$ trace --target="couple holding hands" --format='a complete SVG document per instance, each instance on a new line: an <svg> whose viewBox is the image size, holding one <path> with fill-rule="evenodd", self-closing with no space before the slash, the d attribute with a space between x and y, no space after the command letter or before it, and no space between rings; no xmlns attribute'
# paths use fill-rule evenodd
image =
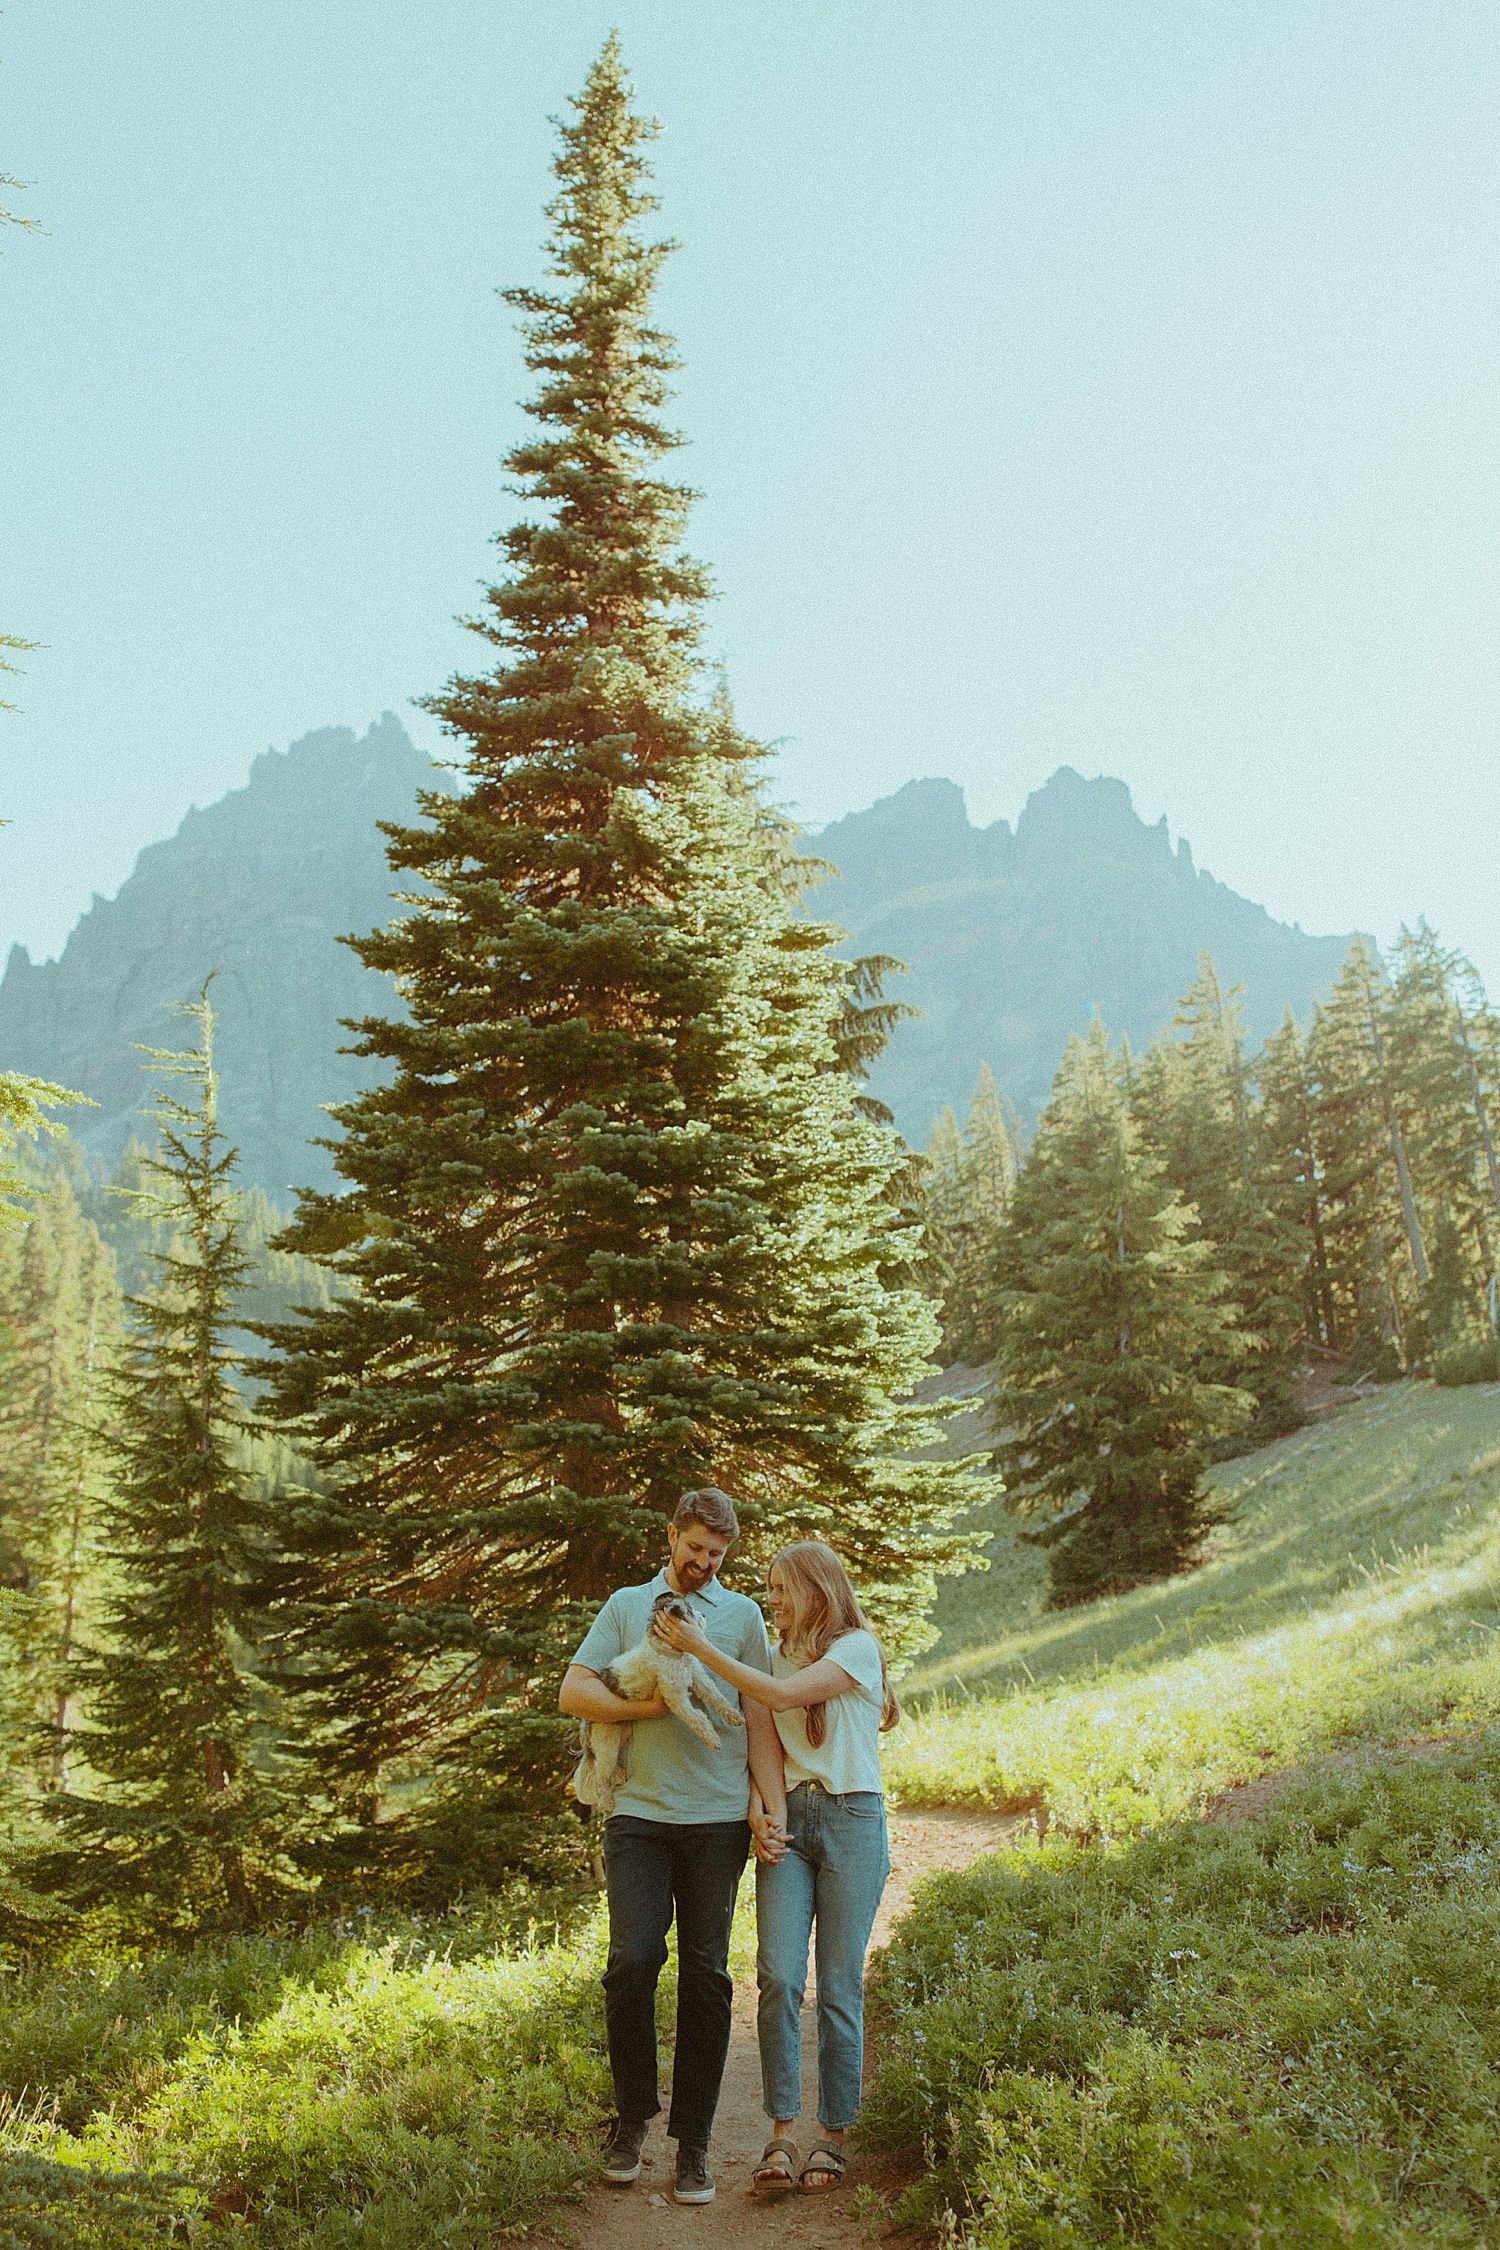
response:
<svg viewBox="0 0 1500 2250"><path fill-rule="evenodd" d="M738 1885L752 1842L757 1863L758 2030L765 2108L773 2129L753 2178L758 2190L822 2192L841 2181L862 2092L864 1953L890 1866L877 1736L900 1716L880 1648L834 1550L813 1540L785 1548L768 1569L769 1603L779 1640L773 1651L757 1604L717 1582L739 1529L731 1500L713 1487L686 1494L668 1526L669 1561L651 1582L612 1593L577 1651L561 1686L560 1709L579 1720L630 1727L626 1774L603 1832L610 1942L603 1987L616 2114L603 2155L603 2177L622 2186L638 2178L649 2119L659 2112L654 1994L675 1917L680 1979L668 2134L677 2142L675 2201L707 2204L716 2194L707 2154L729 2040L732 1992L727 1953ZM744 1719L710 1750L657 1697L644 1704L618 1697L600 1676L649 1633L701 1663L739 1697ZM816 1947L819 2136L803 2159L792 2136L801 2106L800 2012L813 1937ZM679 1596L678 1615L656 1613L662 1595Z"/></svg>

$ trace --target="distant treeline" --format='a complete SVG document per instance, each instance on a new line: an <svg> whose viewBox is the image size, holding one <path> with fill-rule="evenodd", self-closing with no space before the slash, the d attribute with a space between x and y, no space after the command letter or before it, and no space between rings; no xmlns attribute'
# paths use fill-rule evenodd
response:
<svg viewBox="0 0 1500 2250"><path fill-rule="evenodd" d="M1473 968L1423 925L1402 934L1385 964L1357 939L1333 991L1304 1034L1291 1016L1257 1056L1248 1055L1237 1004L1207 957L1169 1032L1137 1056L1097 1025L1070 1046L1030 1148L984 1073L965 1130L945 1112L926 1155L923 1186L929 1282L942 1301L946 1350L955 1360L997 1364L1001 1466L1014 1504L1043 1508L1055 1592L1067 1599L1181 1564L1212 1519L1200 1473L1211 1452L1273 1436L1297 1421L1300 1378L1312 1360L1334 1364L1346 1381L1428 1371L1444 1382L1495 1380L1500 1231L1500 1023Z"/></svg>

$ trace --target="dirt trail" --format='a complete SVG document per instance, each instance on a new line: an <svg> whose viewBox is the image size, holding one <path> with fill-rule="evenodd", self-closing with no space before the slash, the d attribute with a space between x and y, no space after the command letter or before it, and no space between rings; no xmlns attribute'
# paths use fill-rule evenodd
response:
<svg viewBox="0 0 1500 2250"><path fill-rule="evenodd" d="M717 2116L711 2160L718 2187L717 2200L707 2207L680 2207L671 2201L675 2146L665 2138L663 2118L653 2122L639 2182L627 2189L592 2186L579 2207L557 2213L538 2242L574 2242L584 2250L720 2250L766 2242L797 2250L859 2250L861 2238L850 2208L850 2189L862 2175L856 2156L845 2187L815 2195L791 2194L765 2200L748 2193L749 2176L769 2129L762 2110L754 2024L754 1980L737 1983L731 2044ZM938 1869L956 1869L1034 1829L1029 1818L938 1811L891 1815L892 1872L872 1939L872 1950L887 1943L920 1878ZM804 2014L804 2102L800 2141L805 2151L815 2119L815 2041L811 1992Z"/></svg>

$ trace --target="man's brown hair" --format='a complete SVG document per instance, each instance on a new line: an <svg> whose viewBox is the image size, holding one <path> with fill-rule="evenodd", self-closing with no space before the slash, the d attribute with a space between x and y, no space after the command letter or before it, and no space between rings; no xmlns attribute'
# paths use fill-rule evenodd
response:
<svg viewBox="0 0 1500 2250"><path fill-rule="evenodd" d="M675 1510L672 1521L679 1530L692 1523L696 1523L717 1536L733 1541L739 1538L739 1526L734 1506L728 1495L718 1488L705 1487L684 1493Z"/></svg>

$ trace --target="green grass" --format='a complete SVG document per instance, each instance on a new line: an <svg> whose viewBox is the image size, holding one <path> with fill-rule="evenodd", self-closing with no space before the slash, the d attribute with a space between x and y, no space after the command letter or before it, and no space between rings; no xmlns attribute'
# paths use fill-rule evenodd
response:
<svg viewBox="0 0 1500 2250"><path fill-rule="evenodd" d="M1328 1776L1284 1796L1267 1819L1219 1827L1185 1822L1106 1850L1061 1843L997 1856L928 1884L886 1960L876 1991L881 2063L865 2118L868 2140L926 2154L925 2173L897 2211L906 2222L938 2220L944 2241L978 2250L1057 2250L1138 2243L1169 2250L1468 2245L1500 2241L1500 1748L1346 1780Z"/></svg>
<svg viewBox="0 0 1500 2250"><path fill-rule="evenodd" d="M253 2250L492 2250L579 2189L610 2105L601 1992L606 1916L597 1899L570 1902L572 1926L529 1920L545 1902L524 1897L477 1901L428 1925L406 1919L379 1930L368 1915L317 1925L305 1932L203 1942L178 1952L120 1953L80 1944L74 1957L12 1974L0 2020L0 2250L137 2250L166 2240L231 2238ZM753 1881L745 1881L732 1935L731 1967L742 1976L754 1962ZM658 1986L658 2021L668 2034L676 2000L675 1957Z"/></svg>
<svg viewBox="0 0 1500 2250"><path fill-rule="evenodd" d="M523 2230L582 2177L584 2149L608 2104L598 1992L604 1930L597 1906L571 1937L515 1928L515 1914L484 1906L441 1923L361 1936L347 1923L292 1937L250 1938L137 1961L86 1957L15 1977L0 2033L0 2249L49 2250L52 2244L120 2250L221 2224L254 2250L476 2250Z"/></svg>
<svg viewBox="0 0 1500 2250"><path fill-rule="evenodd" d="M888 1742L888 1776L907 1802L1046 1803L1058 1824L1113 1846L1050 1845L930 1886L890 1960L871 2120L878 2138L932 2153L924 2211L985 2250L1131 2242L1178 2245L1479 2243L1500 2238L1492 2085L1500 2055L1500 1760L1478 1752L1357 1782L1326 1774L1256 1828L1204 1829L1191 1815L1225 1783L1341 1745L1500 1724L1500 1391L1401 1386L1217 1472L1236 1514L1197 1572L1080 1610L1047 1612L1041 1559L997 1512L990 1572L944 1588L938 1646L903 1686L911 1716ZM148 1955L87 1948L10 1977L0 2024L0 2250L138 2250L168 2240L232 2239L261 2250L490 2250L576 2188L607 2093L598 1984L604 1930L597 1906L563 1931L527 1925L539 1901L500 1900L429 1925L362 1920ZM749 1884L734 1938L737 1967L749 1956Z"/></svg>
<svg viewBox="0 0 1500 2250"><path fill-rule="evenodd" d="M944 1588L938 1645L903 1685L909 1720L889 1741L886 1773L895 1794L908 1803L1045 1804L1053 1818L1081 1836L1123 1836L1191 1811L1229 1783L1356 1741L1394 1741L1412 1733L1479 1729L1500 1712L1500 1389L1448 1391L1403 1384L1218 1470L1215 1480L1234 1512L1195 1572L1074 1610L1046 1611L1042 1560L998 1514L990 1571Z"/></svg>

